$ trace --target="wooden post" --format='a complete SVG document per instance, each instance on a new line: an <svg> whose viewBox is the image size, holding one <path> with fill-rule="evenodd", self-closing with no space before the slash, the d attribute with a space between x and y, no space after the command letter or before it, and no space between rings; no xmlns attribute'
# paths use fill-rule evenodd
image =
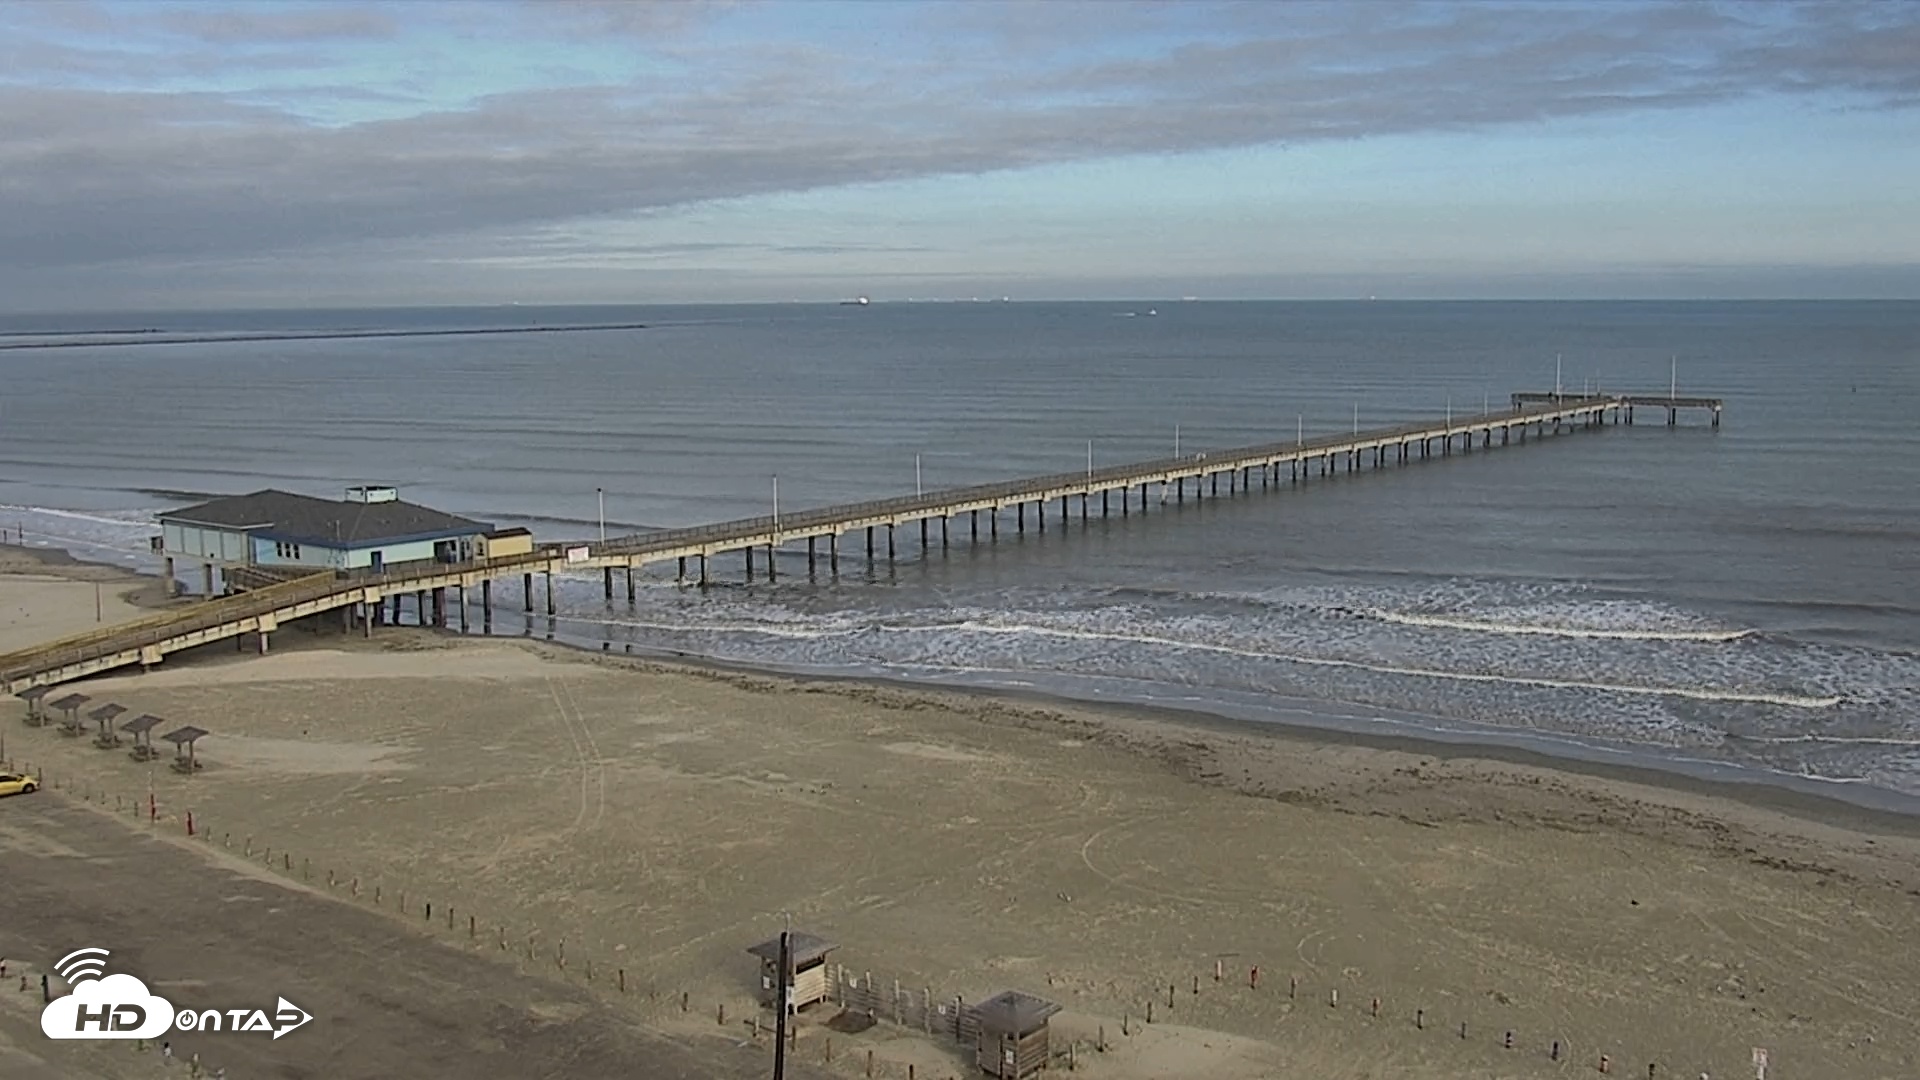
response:
<svg viewBox="0 0 1920 1080"><path fill-rule="evenodd" d="M619 991L624 994L626 991L626 987L624 975L624 967L617 969L617 975Z"/></svg>

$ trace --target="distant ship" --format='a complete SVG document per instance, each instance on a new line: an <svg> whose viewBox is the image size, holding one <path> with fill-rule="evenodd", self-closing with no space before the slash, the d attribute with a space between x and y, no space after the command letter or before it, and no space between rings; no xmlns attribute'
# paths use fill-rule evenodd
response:
<svg viewBox="0 0 1920 1080"><path fill-rule="evenodd" d="M870 299L864 295L856 298L848 300L844 300L840 302L841 306L870 306Z"/></svg>

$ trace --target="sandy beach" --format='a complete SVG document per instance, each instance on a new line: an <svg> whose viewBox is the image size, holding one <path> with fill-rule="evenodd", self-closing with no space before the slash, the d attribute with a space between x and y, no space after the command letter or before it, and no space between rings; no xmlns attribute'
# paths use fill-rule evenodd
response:
<svg viewBox="0 0 1920 1080"><path fill-rule="evenodd" d="M283 629L264 659L217 647L70 689L207 730L198 776L152 767L8 717L5 756L44 772L59 788L43 796L93 807L101 828L199 833L179 846L182 872L207 873L217 859L244 859L339 903L406 920L412 934L484 956L505 976L564 980L670 1039L751 1038L757 971L745 948L791 925L831 939L848 973L939 1002L1019 989L1056 1001L1055 1046L1094 1077L1543 1078L1609 1067L1623 1076L1747 1077L1756 1046L1769 1051L1772 1077L1905 1079L1920 1074L1920 953L1909 940L1920 915L1920 822L1808 798L1428 746L1273 732L1150 713L853 682L812 681L606 656L529 642L384 629L370 639ZM105 619L130 618L151 584L102 568L53 566L13 554L0 563L1 648L92 628L99 580ZM827 1033L814 1009L803 1019L795 1058L836 1075L907 1077L979 1075L953 1042L887 1021L859 1034ZM111 860L98 868L102 887L136 887ZM146 823L133 807L152 793L159 820Z"/></svg>

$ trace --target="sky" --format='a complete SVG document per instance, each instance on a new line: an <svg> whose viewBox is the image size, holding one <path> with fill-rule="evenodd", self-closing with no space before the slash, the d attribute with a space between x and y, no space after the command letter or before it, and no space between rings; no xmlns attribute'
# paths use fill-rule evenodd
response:
<svg viewBox="0 0 1920 1080"><path fill-rule="evenodd" d="M0 312L503 303L654 303L927 298L1617 298L1920 297L1920 3L1624 3L1182 2L750 2L554 0L366 3L0 0Z"/></svg>

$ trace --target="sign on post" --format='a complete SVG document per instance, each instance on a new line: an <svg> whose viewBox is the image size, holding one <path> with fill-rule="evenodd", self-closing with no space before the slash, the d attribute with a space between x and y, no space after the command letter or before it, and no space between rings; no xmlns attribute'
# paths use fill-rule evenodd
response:
<svg viewBox="0 0 1920 1080"><path fill-rule="evenodd" d="M590 556L590 548L586 546L579 546L565 549L565 561L571 564L586 562Z"/></svg>
<svg viewBox="0 0 1920 1080"><path fill-rule="evenodd" d="M1766 1080L1766 1075L1769 1059L1768 1049L1756 1047L1752 1049L1752 1061L1755 1072L1755 1080Z"/></svg>

